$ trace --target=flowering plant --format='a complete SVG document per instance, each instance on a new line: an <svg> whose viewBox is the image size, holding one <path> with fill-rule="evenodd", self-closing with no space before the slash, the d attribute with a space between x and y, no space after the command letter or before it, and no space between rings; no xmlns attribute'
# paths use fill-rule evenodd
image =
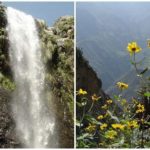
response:
<svg viewBox="0 0 150 150"><path fill-rule="evenodd" d="M127 49L130 55L131 60L131 64L135 69L136 72L144 86L139 92L140 94L139 96L140 100L133 97L127 101L121 94L130 87L130 83L121 82L121 81L117 82L116 85L119 91L120 91L119 95L114 95L114 97L107 99L105 99L105 103L102 103L101 95L97 95L95 94L88 96L88 91L81 89L77 92L77 107L80 107L81 113L80 117L78 117L76 122L77 136L77 148L100 148L98 147L106 148L146 148L150 147L150 114L148 113L150 109L148 105L150 96L150 88L149 81L143 77L144 73L149 69L145 69L140 73L138 69L138 64L136 61L136 53L142 52L142 48L135 42L128 43ZM94 107L97 103L101 104L100 111L93 114Z"/></svg>

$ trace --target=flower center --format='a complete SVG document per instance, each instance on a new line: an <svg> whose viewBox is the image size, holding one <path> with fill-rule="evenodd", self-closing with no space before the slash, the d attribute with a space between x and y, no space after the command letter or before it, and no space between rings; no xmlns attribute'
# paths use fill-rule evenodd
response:
<svg viewBox="0 0 150 150"><path fill-rule="evenodd" d="M132 47L132 51L136 51L136 50L135 46L133 49Z"/></svg>
<svg viewBox="0 0 150 150"><path fill-rule="evenodd" d="M124 85L122 83L121 88L124 88Z"/></svg>

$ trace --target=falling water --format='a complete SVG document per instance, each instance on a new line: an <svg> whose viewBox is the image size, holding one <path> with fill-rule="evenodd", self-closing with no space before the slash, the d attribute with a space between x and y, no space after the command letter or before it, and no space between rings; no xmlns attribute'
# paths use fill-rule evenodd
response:
<svg viewBox="0 0 150 150"><path fill-rule="evenodd" d="M16 131L19 138L24 145L24 147L34 148L36 147L41 148L48 147L49 143L53 137L54 127L55 126L54 122L54 118L52 114L48 111L46 102L44 94L44 74L45 76L44 66L41 60L41 50L39 42L38 34L36 26L33 17L17 10L7 7L7 14L8 26L7 26L9 41L10 48L9 49L9 54L15 81L16 85L16 89L14 92L12 108L14 119L16 123Z"/></svg>

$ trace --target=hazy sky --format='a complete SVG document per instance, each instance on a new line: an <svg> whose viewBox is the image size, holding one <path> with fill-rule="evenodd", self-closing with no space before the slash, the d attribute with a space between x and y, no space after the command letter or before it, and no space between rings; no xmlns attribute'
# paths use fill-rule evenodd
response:
<svg viewBox="0 0 150 150"><path fill-rule="evenodd" d="M6 6L12 7L16 9L20 10L33 16L33 17L45 20L49 26L52 26L54 23L60 16L71 15L73 16L74 12L74 6L73 2L4 2L2 3Z"/></svg>

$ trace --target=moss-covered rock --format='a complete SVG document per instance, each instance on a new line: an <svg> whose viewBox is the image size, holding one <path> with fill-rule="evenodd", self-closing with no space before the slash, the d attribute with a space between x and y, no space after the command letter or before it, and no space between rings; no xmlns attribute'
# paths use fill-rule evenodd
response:
<svg viewBox="0 0 150 150"><path fill-rule="evenodd" d="M15 89L15 83L7 77L0 73L0 87L6 89L7 90L11 90L11 91Z"/></svg>
<svg viewBox="0 0 150 150"><path fill-rule="evenodd" d="M2 5L1 1L0 3L0 18L1 22L0 23L0 27L5 28L7 22L6 15L5 11L6 7Z"/></svg>
<svg viewBox="0 0 150 150"><path fill-rule="evenodd" d="M74 21L73 17L69 16L64 16L60 18L59 18L54 25L54 29L53 30L55 34L60 36L60 37L64 38L68 37L72 39L74 38L74 24L73 26L74 22Z"/></svg>
<svg viewBox="0 0 150 150"><path fill-rule="evenodd" d="M12 81L12 75L10 67L9 59L8 48L9 46L7 33L6 28L7 22L5 10L7 8L5 7L0 3L0 72L2 75L3 76L7 78Z"/></svg>
<svg viewBox="0 0 150 150"><path fill-rule="evenodd" d="M43 60L47 67L47 73L46 80L48 80L51 85L50 85L56 96L63 100L62 101L72 115L73 117L73 49L74 47L73 38L71 37L67 34L68 30L72 30L73 32L73 17L69 16L65 16L67 17L62 17L56 21L53 28L49 28L41 23L36 23L38 24L39 34L41 39L41 43L43 50ZM62 32L66 30L66 33Z"/></svg>
<svg viewBox="0 0 150 150"><path fill-rule="evenodd" d="M69 141L69 144L64 142L64 140L60 138L60 139L64 146L61 147L73 147L73 131L74 123L73 119L74 101L73 94L74 88L73 90L74 84L73 85L74 78L73 66L74 58L74 47L73 38L74 28L73 17L69 16L65 16L67 17L62 17L56 21L56 22L53 27L47 27L46 25L42 25L45 28L41 28L41 24L42 23L36 23L38 24L39 34L41 41L43 56L43 60L46 66L46 70L47 70L46 76L47 90L52 91L56 98L55 99L55 103L57 104L61 103L57 107L57 113L65 113L60 117L62 118L58 117L59 122L65 122L63 123L68 125L67 126L66 125L63 132L60 128L59 133L61 134L66 133L65 136L66 141ZM59 116L61 115L57 115L55 116Z"/></svg>

